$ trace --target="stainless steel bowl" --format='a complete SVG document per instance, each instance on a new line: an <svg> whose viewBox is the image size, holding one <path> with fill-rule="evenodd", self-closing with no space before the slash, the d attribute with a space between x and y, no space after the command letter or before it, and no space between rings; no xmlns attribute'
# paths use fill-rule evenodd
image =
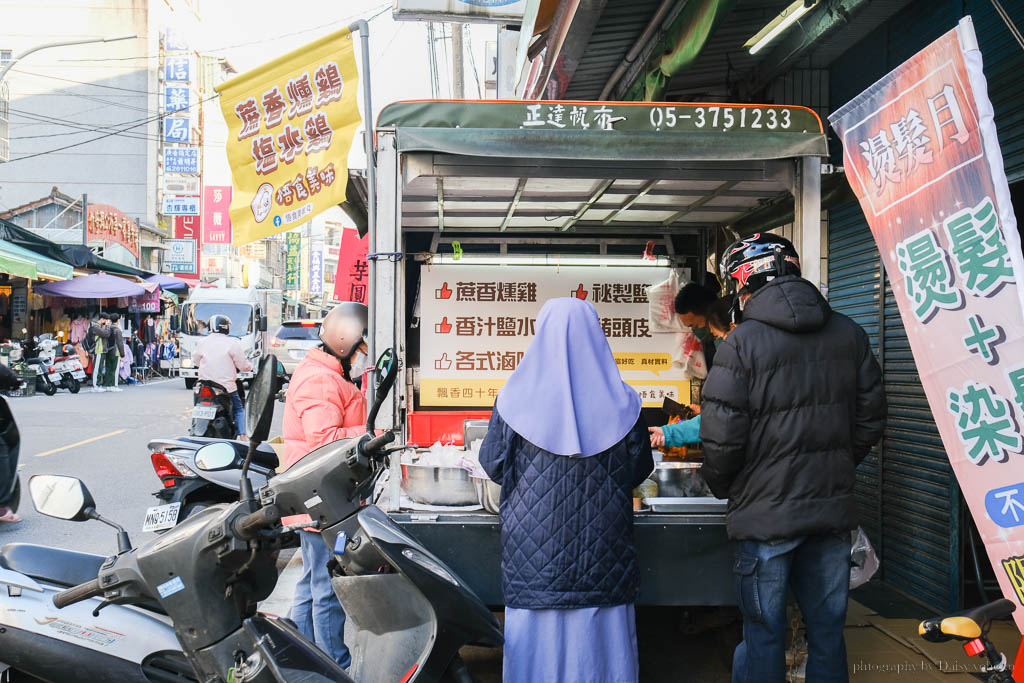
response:
<svg viewBox="0 0 1024 683"><path fill-rule="evenodd" d="M662 497L704 497L713 495L699 472L701 463L687 462L663 462L657 464L651 477L658 483L658 495Z"/></svg>
<svg viewBox="0 0 1024 683"><path fill-rule="evenodd" d="M472 477L472 482L477 495L477 499L479 503L485 510L494 514L498 514L500 501L501 490L501 486L487 478L479 477Z"/></svg>
<svg viewBox="0 0 1024 683"><path fill-rule="evenodd" d="M458 467L440 467L410 464L402 464L402 487L412 500L419 503L435 505L473 505L478 503L477 495L470 476L468 472Z"/></svg>

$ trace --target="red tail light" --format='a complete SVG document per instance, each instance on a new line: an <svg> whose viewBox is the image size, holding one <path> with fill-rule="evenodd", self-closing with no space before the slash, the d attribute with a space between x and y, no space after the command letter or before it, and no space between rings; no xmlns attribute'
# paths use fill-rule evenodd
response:
<svg viewBox="0 0 1024 683"><path fill-rule="evenodd" d="M162 452L154 452L151 456L152 465L155 472L162 482L165 488L173 487L175 485L174 478L181 478L183 475Z"/></svg>
<svg viewBox="0 0 1024 683"><path fill-rule="evenodd" d="M203 384L200 388L199 393L199 399L213 399L215 395L211 387L207 385Z"/></svg>
<svg viewBox="0 0 1024 683"><path fill-rule="evenodd" d="M271 346L274 347L282 346L283 344L276 336L271 338L270 343Z"/></svg>
<svg viewBox="0 0 1024 683"><path fill-rule="evenodd" d="M970 656L976 656L985 652L986 648L984 642L980 639L975 639L964 644L963 647L966 653Z"/></svg>

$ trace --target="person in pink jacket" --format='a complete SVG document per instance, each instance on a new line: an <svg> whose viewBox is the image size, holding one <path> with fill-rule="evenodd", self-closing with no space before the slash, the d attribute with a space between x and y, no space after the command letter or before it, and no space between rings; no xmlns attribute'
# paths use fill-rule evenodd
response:
<svg viewBox="0 0 1024 683"><path fill-rule="evenodd" d="M369 365L367 354L367 310L365 305L346 301L334 307L323 320L320 333L321 346L310 350L292 375L287 392L283 429L285 452L283 465L286 470L311 452L329 443L363 434L367 415L366 398L354 380L361 380ZM342 666L347 667L352 659L343 639L345 614L333 591L326 566L330 558L330 551L316 532L304 529L300 534L303 573L295 589L291 616L301 633ZM287 524L304 521L298 518L282 521Z"/></svg>

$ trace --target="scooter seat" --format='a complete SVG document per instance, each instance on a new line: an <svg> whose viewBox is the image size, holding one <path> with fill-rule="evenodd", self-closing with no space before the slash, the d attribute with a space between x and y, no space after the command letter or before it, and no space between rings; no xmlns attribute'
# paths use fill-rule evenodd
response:
<svg viewBox="0 0 1024 683"><path fill-rule="evenodd" d="M106 559L104 556L35 544L16 542L4 545L0 550L0 567L23 574L43 583L67 588L96 579L101 566ZM155 600L137 603L137 607L162 615L167 614Z"/></svg>
<svg viewBox="0 0 1024 683"><path fill-rule="evenodd" d="M8 543L0 551L0 567L24 574L32 578L50 584L69 587L95 579L105 558L104 556L28 543Z"/></svg>
<svg viewBox="0 0 1024 683"><path fill-rule="evenodd" d="M38 365L43 363L42 359L38 358L32 358L25 360L25 364L28 365Z"/></svg>

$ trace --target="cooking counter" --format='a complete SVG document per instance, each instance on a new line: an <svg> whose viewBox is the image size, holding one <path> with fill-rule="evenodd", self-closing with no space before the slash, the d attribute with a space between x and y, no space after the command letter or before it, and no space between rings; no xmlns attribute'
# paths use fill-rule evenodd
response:
<svg viewBox="0 0 1024 683"><path fill-rule="evenodd" d="M732 578L732 545L726 537L724 504L721 500L723 508L721 513L663 513L639 512L634 514L634 533L638 551L641 580L639 605L733 605L735 600ZM500 567L501 550L498 516L484 512L404 512L389 512L393 519L453 569L487 605L502 606Z"/></svg>

